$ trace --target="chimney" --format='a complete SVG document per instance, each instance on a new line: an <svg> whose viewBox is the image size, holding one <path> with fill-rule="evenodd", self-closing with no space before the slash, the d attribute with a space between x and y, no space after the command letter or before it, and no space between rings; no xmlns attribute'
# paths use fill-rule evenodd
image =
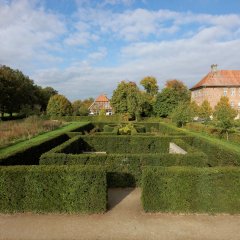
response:
<svg viewBox="0 0 240 240"><path fill-rule="evenodd" d="M217 72L217 66L219 65L215 64L212 64L211 67L211 72L213 73Z"/></svg>

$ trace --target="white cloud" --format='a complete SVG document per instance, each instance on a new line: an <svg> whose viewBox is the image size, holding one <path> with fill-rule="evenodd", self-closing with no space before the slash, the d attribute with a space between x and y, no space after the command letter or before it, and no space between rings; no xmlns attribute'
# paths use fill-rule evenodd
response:
<svg viewBox="0 0 240 240"><path fill-rule="evenodd" d="M59 17L45 11L41 8L36 8L36 6L29 1L23 0L13 1L9 3L0 2L0 43L1 41L0 50L0 63L8 64L13 66L25 68L24 65L29 64L34 60L39 60L45 56L50 59L50 54L47 54L44 50L49 49L50 45L54 47L53 41L60 35L66 31L65 26ZM42 52L45 52L43 55Z"/></svg>

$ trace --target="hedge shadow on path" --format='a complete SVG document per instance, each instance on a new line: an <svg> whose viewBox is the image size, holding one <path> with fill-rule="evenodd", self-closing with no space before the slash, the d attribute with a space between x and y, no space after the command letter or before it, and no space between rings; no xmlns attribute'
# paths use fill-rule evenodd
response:
<svg viewBox="0 0 240 240"><path fill-rule="evenodd" d="M107 210L109 211L116 207L119 203L129 195L135 188L109 188L108 191L108 203Z"/></svg>

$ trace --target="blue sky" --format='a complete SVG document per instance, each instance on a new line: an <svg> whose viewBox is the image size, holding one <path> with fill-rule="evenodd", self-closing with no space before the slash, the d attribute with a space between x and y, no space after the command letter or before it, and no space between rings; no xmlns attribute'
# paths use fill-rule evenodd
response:
<svg viewBox="0 0 240 240"><path fill-rule="evenodd" d="M104 0L100 1L80 0L18 0L12 1L0 0L0 63L19 69L29 76L38 84L44 86L52 86L71 100L82 99L89 97L94 97L105 92L110 98L113 91L121 80L129 80L138 82L144 77L150 75L156 77L161 89L164 85L165 81L173 78L181 80L190 87L200 80L210 69L210 65L214 63L218 64L220 69L239 69L240 29L240 0L234 0L163 0Z"/></svg>

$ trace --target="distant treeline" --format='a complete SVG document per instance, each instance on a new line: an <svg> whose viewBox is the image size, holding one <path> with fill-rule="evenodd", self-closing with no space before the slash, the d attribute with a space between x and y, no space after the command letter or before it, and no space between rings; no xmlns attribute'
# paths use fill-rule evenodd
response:
<svg viewBox="0 0 240 240"><path fill-rule="evenodd" d="M12 69L8 66L2 65L0 68L0 114L2 118L5 114L11 118L13 113L25 116L33 114L38 114L46 111L47 105L50 97L58 93L56 90L51 87L47 87L43 88L35 84L33 80L31 80L28 76L24 75L21 71Z"/></svg>

